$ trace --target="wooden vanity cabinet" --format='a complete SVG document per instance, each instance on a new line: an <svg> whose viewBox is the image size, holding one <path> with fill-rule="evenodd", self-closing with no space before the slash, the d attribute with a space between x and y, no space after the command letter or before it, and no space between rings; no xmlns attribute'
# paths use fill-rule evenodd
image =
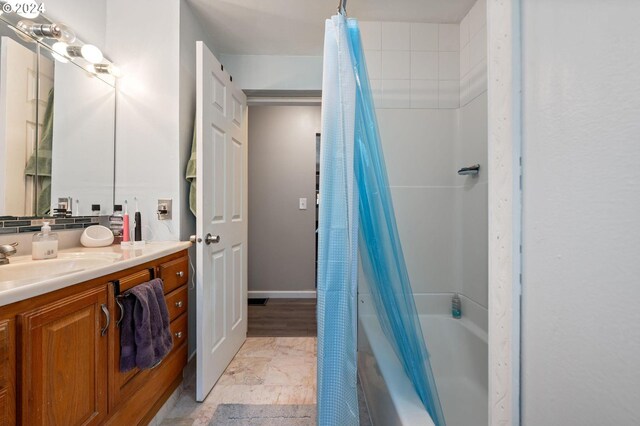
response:
<svg viewBox="0 0 640 426"><path fill-rule="evenodd" d="M186 250L136 267L30 299L2 307L0 313L0 426L27 425L125 425L147 424L182 381L182 371L187 361L187 296L188 268L176 269L176 265L189 265ZM116 301L118 285L121 291L163 275L162 271L172 271L171 277L165 272L169 285L165 284L165 296L169 309L174 346L171 352L153 369L123 373L119 372L120 340L118 322L121 312Z"/></svg>
<svg viewBox="0 0 640 426"><path fill-rule="evenodd" d="M103 423L107 415L107 368L109 316L107 305L107 286L104 285L18 315L22 340L20 347L22 398L22 423L29 425L98 425Z"/></svg>

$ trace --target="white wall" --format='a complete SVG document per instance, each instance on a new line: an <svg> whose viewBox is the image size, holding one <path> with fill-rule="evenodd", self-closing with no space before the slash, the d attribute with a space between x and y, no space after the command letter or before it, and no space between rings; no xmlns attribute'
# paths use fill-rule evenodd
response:
<svg viewBox="0 0 640 426"><path fill-rule="evenodd" d="M219 59L232 76L235 84L244 90L322 90L322 56L295 56L273 55L228 55L222 54Z"/></svg>
<svg viewBox="0 0 640 426"><path fill-rule="evenodd" d="M638 425L640 421L640 312L637 305L640 295L640 224L638 213L640 206L640 41L638 29L640 3L632 0L567 2L524 0L522 4L523 52L523 268L522 357L522 419L524 425Z"/></svg>
<svg viewBox="0 0 640 426"><path fill-rule="evenodd" d="M179 240L184 201L180 195L184 171L180 166L179 89L179 24L180 2L143 0L132 2L124 0L110 0L107 9L107 22L106 45L114 60L122 69L124 77L120 79L117 105L116 202L122 204L126 198L132 204L134 196L138 198L142 215L144 240ZM173 220L159 221L156 214L158 198L169 198L173 200Z"/></svg>
<svg viewBox="0 0 640 426"><path fill-rule="evenodd" d="M102 49L105 47L106 41L107 7L107 0L86 0L82 1L74 0L47 0L43 2L46 10L45 14L55 22L59 22L69 25L74 31L79 39L86 43L93 44Z"/></svg>

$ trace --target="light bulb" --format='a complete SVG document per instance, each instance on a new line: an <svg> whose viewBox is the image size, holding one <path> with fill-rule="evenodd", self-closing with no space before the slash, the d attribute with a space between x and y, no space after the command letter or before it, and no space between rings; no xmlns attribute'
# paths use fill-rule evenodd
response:
<svg viewBox="0 0 640 426"><path fill-rule="evenodd" d="M72 43L76 40L76 36L74 32L71 28L64 24L56 24L60 31L60 35L56 38L61 42L63 42L68 44Z"/></svg>
<svg viewBox="0 0 640 426"><path fill-rule="evenodd" d="M113 64L110 64L109 69L109 73L116 78L121 78L123 75L121 69Z"/></svg>
<svg viewBox="0 0 640 426"><path fill-rule="evenodd" d="M67 52L68 44L60 41L61 42L57 42L52 45L52 50L60 56L67 56Z"/></svg>
<svg viewBox="0 0 640 426"><path fill-rule="evenodd" d="M14 31L17 36L22 40L26 42L34 42L34 38L32 37L32 33L30 30L33 24L31 21L22 21L22 20L17 23L15 27L10 26Z"/></svg>
<svg viewBox="0 0 640 426"><path fill-rule="evenodd" d="M103 55L99 48L95 46L88 44L82 45L81 51L82 57L89 62L93 64L97 64L103 60Z"/></svg>

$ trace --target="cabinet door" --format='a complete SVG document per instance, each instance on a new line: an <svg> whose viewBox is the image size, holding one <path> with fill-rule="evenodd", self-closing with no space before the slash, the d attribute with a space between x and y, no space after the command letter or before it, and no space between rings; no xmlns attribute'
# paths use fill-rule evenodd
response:
<svg viewBox="0 0 640 426"><path fill-rule="evenodd" d="M107 308L107 289L106 285L50 304L19 316L22 340L21 351L22 423L28 425L92 425L102 423L107 413L107 335L109 316Z"/></svg>

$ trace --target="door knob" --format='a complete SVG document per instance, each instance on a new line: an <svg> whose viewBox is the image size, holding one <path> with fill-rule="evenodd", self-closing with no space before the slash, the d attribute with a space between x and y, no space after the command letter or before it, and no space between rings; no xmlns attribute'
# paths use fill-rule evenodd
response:
<svg viewBox="0 0 640 426"><path fill-rule="evenodd" d="M207 245L209 245L213 243L219 243L220 241L220 237L219 235L213 236L209 233L208 233L205 238L204 241Z"/></svg>

